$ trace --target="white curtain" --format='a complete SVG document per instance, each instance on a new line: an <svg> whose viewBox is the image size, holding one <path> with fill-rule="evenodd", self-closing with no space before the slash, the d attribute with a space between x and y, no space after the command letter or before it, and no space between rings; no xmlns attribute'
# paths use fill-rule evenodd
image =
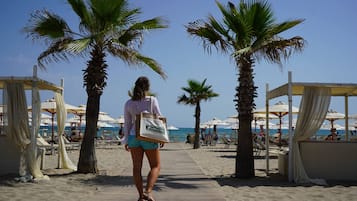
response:
<svg viewBox="0 0 357 201"><path fill-rule="evenodd" d="M33 176L37 179L44 179L48 180L50 178L46 175L43 175L40 169L37 159L37 136L39 132L41 117L41 107L39 90L38 90L37 86L33 86L32 93L32 108L33 112L32 113L37 115L32 115L32 122L31 143L28 148L27 153L29 156L29 167Z"/></svg>
<svg viewBox="0 0 357 201"><path fill-rule="evenodd" d="M24 87L22 83L6 82L4 88L4 115L7 122L6 133L10 140L15 143L22 153L25 150L27 145L30 144L30 130L28 124L28 117Z"/></svg>
<svg viewBox="0 0 357 201"><path fill-rule="evenodd" d="M26 97L24 88L23 83L19 82L6 82L4 89L4 96L5 114L7 122L6 132L11 141L17 146L21 153L19 172L20 177L25 177L30 174L36 178L49 178L43 175L41 171L37 162L37 150L36 141L31 141L31 135L34 135L34 133L31 134L29 126L28 114L27 107ZM36 127L40 125L32 125Z"/></svg>
<svg viewBox="0 0 357 201"><path fill-rule="evenodd" d="M331 91L329 88L319 87L304 87L304 93L301 100L298 119L297 118L296 128L294 134L292 148L292 161L294 181L297 183L311 183L324 184L324 180L313 179L309 178L306 172L301 158L299 146L299 142L308 139L312 136L318 131L322 124L324 120L330 104L331 95Z"/></svg>
<svg viewBox="0 0 357 201"><path fill-rule="evenodd" d="M68 169L77 170L76 166L73 163L68 156L65 145L63 133L64 133L65 124L67 116L67 114L63 97L60 93L55 93L56 107L57 122L58 130L59 147L60 165L59 169L60 168Z"/></svg>

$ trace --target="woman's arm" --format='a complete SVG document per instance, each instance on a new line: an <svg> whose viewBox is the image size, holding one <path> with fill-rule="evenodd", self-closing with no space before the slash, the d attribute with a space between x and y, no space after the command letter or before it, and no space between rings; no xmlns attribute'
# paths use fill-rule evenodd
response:
<svg viewBox="0 0 357 201"><path fill-rule="evenodd" d="M153 106L152 104L153 110L152 112L155 114L159 114L157 115L162 116L162 113L161 113L158 101L156 97L154 97L152 98L152 102Z"/></svg>
<svg viewBox="0 0 357 201"><path fill-rule="evenodd" d="M128 138L129 134L132 127L132 118L130 112L130 106L129 102L126 102L125 106L124 107L124 137L122 141L124 145L125 143L126 145Z"/></svg>

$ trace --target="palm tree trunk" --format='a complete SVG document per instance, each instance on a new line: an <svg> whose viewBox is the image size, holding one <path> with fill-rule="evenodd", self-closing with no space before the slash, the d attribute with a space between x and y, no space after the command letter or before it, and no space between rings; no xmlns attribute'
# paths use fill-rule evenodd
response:
<svg viewBox="0 0 357 201"><path fill-rule="evenodd" d="M253 149L252 138L252 132L251 123L253 119L252 111L255 106L254 101L254 97L256 97L256 87L254 86L253 75L253 61L248 56L248 59L241 57L238 62L239 66L239 85L236 89L237 93L237 109L239 116L239 127L238 142L236 160L236 168L235 173L238 178L250 178L255 176L254 165Z"/></svg>
<svg viewBox="0 0 357 201"><path fill-rule="evenodd" d="M194 145L193 149L198 149L200 146L200 103L199 101L196 105L195 112L195 130Z"/></svg>
<svg viewBox="0 0 357 201"><path fill-rule="evenodd" d="M92 59L88 62L88 66L86 70L84 70L84 85L86 86L87 96L88 94L86 113L86 125L85 132L83 140L81 147L79 160L78 165L78 172L83 173L98 173L97 161L95 151L95 142L94 142L97 132L97 125L99 113L100 103L100 98L106 85L106 80L107 76L106 69L107 65L104 60L105 56L103 49L100 45L96 45L91 53Z"/></svg>
<svg viewBox="0 0 357 201"><path fill-rule="evenodd" d="M80 152L80 154L78 166L78 172L83 173L98 173L97 161L96 157L95 148L95 137L97 134L97 124L99 111L100 95L93 96L89 97L88 98L87 102L86 117L86 122L85 133L81 147Z"/></svg>

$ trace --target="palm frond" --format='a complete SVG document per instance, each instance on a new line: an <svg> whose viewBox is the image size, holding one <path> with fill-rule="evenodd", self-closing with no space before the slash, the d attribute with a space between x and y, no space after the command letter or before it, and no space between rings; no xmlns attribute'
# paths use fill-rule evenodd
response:
<svg viewBox="0 0 357 201"><path fill-rule="evenodd" d="M81 24L83 25L90 24L91 19L91 15L84 1L82 0L68 0L68 2L72 8L75 13L79 16L81 20Z"/></svg>
<svg viewBox="0 0 357 201"><path fill-rule="evenodd" d="M66 22L60 17L47 11L48 10L38 10L31 14L31 18L29 24L24 28L24 32L25 32L35 40L39 39L46 38L45 40L48 41L55 39L61 38L62 37L69 36L72 32Z"/></svg>
<svg viewBox="0 0 357 201"><path fill-rule="evenodd" d="M73 40L72 42L68 43L66 48L67 50L76 54L83 52L88 49L92 40L89 38L83 38L81 39Z"/></svg>
<svg viewBox="0 0 357 201"><path fill-rule="evenodd" d="M114 34L114 37L111 42L125 46L130 46L134 44L134 43L138 43L138 48L142 44L142 40L143 36L142 32L136 30L126 29L128 30L124 30L121 32L117 32L115 36Z"/></svg>
<svg viewBox="0 0 357 201"><path fill-rule="evenodd" d="M296 19L298 20L294 20L288 21L274 25L272 27L270 31L271 36L272 35L276 35L281 33L292 28L292 27L296 27L295 26L302 23L303 21L304 23L304 19Z"/></svg>
<svg viewBox="0 0 357 201"><path fill-rule="evenodd" d="M65 39L61 39L54 42L45 51L41 53L37 60L38 60L38 64L40 68L44 68L46 66L43 64L47 64L51 62L57 62L61 60L68 60L68 56L71 55L69 51L67 51L67 45L73 41L72 38L63 38Z"/></svg>
<svg viewBox="0 0 357 201"><path fill-rule="evenodd" d="M139 65L137 66L145 65L149 67L154 71L160 75L163 79L167 79L167 76L161 67L159 63L158 63L153 59L145 56L139 53L137 50L121 45L110 44L109 46L108 44L108 51L114 56L119 57L125 62L130 65Z"/></svg>
<svg viewBox="0 0 357 201"><path fill-rule="evenodd" d="M266 60L281 65L281 61L284 59L285 60L290 57L293 52L297 52L302 51L305 43L304 39L301 37L297 36L289 39L281 39L272 41L268 43L261 48L259 52L262 56L266 58Z"/></svg>
<svg viewBox="0 0 357 201"><path fill-rule="evenodd" d="M226 41L222 38L221 34L214 29L215 28L210 25L211 24L205 23L201 20L197 20L197 21L189 23L186 27L187 32L192 36L200 38L202 42L204 48L207 52L211 53L211 48L212 46L216 48L219 52L219 50L225 53L226 52L228 51L228 45Z"/></svg>
<svg viewBox="0 0 357 201"><path fill-rule="evenodd" d="M117 1L109 0L91 0L90 2L90 6L94 16L94 18L98 20L103 27L102 28L106 27L106 23L108 25L112 24L116 24L118 23L118 19L123 19L120 17L126 14L124 13L128 13L129 10L127 1L123 0L115 0Z"/></svg>
<svg viewBox="0 0 357 201"><path fill-rule="evenodd" d="M154 18L140 22L138 22L132 25L129 29L130 30L149 30L162 28L166 28L168 27L167 23L163 18L157 17L155 18Z"/></svg>
<svg viewBox="0 0 357 201"><path fill-rule="evenodd" d="M144 56L140 54L137 54L136 57L138 61L138 62L143 63L150 67L151 69L157 73L164 79L168 78L167 77L167 76L161 67L154 59Z"/></svg>

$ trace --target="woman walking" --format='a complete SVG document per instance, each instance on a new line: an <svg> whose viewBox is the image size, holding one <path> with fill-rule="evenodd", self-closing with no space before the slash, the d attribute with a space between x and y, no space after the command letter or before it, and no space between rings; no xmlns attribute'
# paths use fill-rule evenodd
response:
<svg viewBox="0 0 357 201"><path fill-rule="evenodd" d="M136 139L135 121L136 115L142 112L151 112L155 114L161 115L161 114L157 98L148 95L150 87L149 81L147 77L140 77L135 81L135 86L133 92L132 98L125 103L124 112L125 123L124 130L124 138L123 142L127 151L130 151L133 165L133 177L139 196L138 201L154 201L152 194L153 187L157 180L160 172L160 161L159 144L157 143L148 142ZM147 182L144 190L143 180L141 174L144 155L145 154L148 160L150 166L150 170L147 178ZM160 144L161 148L164 144Z"/></svg>

